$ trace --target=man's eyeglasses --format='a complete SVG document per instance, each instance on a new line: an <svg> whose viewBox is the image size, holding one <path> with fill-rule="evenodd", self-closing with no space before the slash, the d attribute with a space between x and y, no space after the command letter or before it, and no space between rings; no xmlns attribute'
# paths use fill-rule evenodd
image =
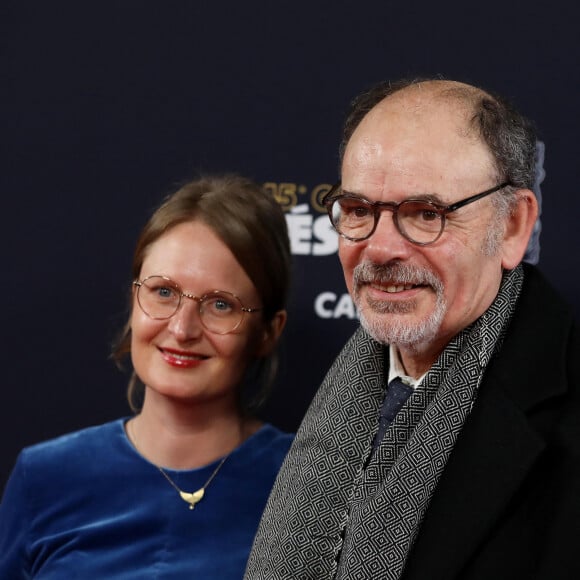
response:
<svg viewBox="0 0 580 580"><path fill-rule="evenodd" d="M215 290L205 294L200 297L184 292L178 284L166 276L154 275L133 283L136 288L137 302L144 313L151 318L157 320L163 320L171 318L179 309L184 297L196 301L201 322L206 329L217 334L227 334L236 330L240 325L246 313L253 313L262 310L261 308L245 308L237 296L227 291Z"/></svg>
<svg viewBox="0 0 580 580"><path fill-rule="evenodd" d="M372 202L362 197L347 193L341 193L341 183L339 182L325 195L322 201L326 208L333 226L341 236L352 241L361 241L369 238L375 232L382 210L393 211L393 220L400 234L409 241L415 244L424 246L436 242L444 231L446 215L502 189L511 183L506 182L487 190L446 206L424 200L414 199L409 199L399 203L391 202Z"/></svg>

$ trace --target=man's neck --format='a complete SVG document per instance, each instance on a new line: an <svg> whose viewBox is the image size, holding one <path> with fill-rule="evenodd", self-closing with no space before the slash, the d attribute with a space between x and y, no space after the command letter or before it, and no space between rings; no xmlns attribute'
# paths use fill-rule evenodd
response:
<svg viewBox="0 0 580 580"><path fill-rule="evenodd" d="M402 358L399 349L393 345L389 345L390 359L390 363L388 381L390 382L393 378L398 377L410 379L409 381L413 387L418 384L429 369L431 365L421 372L415 374L409 371Z"/></svg>

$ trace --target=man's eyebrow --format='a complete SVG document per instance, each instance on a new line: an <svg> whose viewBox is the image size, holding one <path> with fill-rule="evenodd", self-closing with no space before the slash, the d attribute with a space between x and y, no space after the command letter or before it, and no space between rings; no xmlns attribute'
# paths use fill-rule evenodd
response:
<svg viewBox="0 0 580 580"><path fill-rule="evenodd" d="M435 193L427 193L423 194L419 194L414 196L408 199L416 199L421 201L425 201L439 205L444 206L449 205L449 203L443 200L439 194Z"/></svg>
<svg viewBox="0 0 580 580"><path fill-rule="evenodd" d="M400 201L408 201L406 200L429 202L444 207L454 202L445 201L436 193L417 193L409 196ZM377 203L376 200L372 200L363 194L344 189L341 186L340 190L340 194L347 195L351 197L362 199L370 203ZM386 203L398 203L393 201L392 201Z"/></svg>
<svg viewBox="0 0 580 580"><path fill-rule="evenodd" d="M339 190L339 194L344 195L351 197L363 199L371 203L373 202L368 197L363 194L344 189L343 190L342 185Z"/></svg>

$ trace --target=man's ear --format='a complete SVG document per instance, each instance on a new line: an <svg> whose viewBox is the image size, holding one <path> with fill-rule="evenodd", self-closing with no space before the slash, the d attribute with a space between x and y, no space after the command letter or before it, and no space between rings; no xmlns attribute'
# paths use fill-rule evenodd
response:
<svg viewBox="0 0 580 580"><path fill-rule="evenodd" d="M281 310L276 312L272 319L263 330L263 335L257 347L256 354L257 358L268 356L273 351L284 328L287 320L287 314L286 310Z"/></svg>
<svg viewBox="0 0 580 580"><path fill-rule="evenodd" d="M538 214L538 204L535 195L531 190L526 189L522 189L515 192L518 197L515 207L512 212L507 218L503 241L502 252L502 267L507 270L514 269L522 260L529 242Z"/></svg>

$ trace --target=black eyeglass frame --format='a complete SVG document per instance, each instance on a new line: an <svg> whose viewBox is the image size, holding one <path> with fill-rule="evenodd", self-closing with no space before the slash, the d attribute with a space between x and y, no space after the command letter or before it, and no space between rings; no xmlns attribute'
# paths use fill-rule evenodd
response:
<svg viewBox="0 0 580 580"><path fill-rule="evenodd" d="M184 297L192 300L197 303L201 322L206 330L221 335L230 334L239 328L243 321L245 313L261 312L264 308L250 308L244 307L240 298L235 294L231 292L222 290L214 290L207 292L200 297L190 293L184 292L180 285L172 279L162 275L150 275L141 280L132 281L137 290L137 303L144 314L153 320L168 320L174 316L179 310L183 302ZM207 327L201 312L201 307L205 300L213 296L222 294L231 297L239 303L241 311L240 319L233 328L225 332L218 332ZM167 282L169 286L175 290L179 296L179 300L175 309L171 315L162 317L156 317L147 312L141 303L139 296L139 290L146 282L153 278L159 278Z"/></svg>
<svg viewBox="0 0 580 580"><path fill-rule="evenodd" d="M426 246L435 243L441 236L444 230L446 215L511 185L511 182L504 182L487 190L473 195L446 206L423 199L415 198L407 199L401 202L384 202L378 201L374 202L360 196L352 194L344 194L333 196L336 190L342 186L340 180L328 191L322 199L322 204L326 207L332 226L340 236L354 242L363 241L371 237L376 230L382 210L388 210L393 212L393 220L398 232L407 240L415 245ZM428 205L441 219L440 231L436 238L427 242L420 242L411 238L401 229L398 219L399 208L406 203L422 203ZM341 199L351 199L359 201L369 206L373 213L374 223L370 232L363 237L351 237L339 231L333 219L332 208L334 202Z"/></svg>

